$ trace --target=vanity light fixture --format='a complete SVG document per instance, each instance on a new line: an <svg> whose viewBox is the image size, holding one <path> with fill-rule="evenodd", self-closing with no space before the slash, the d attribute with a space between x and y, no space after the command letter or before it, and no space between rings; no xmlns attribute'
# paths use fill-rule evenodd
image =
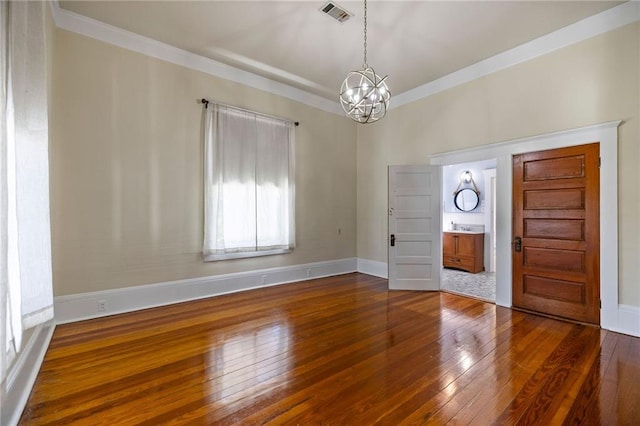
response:
<svg viewBox="0 0 640 426"><path fill-rule="evenodd" d="M477 193L478 194L480 194L480 191L473 178L471 171L467 170L464 170L460 175L460 180L458 185L455 191L454 190L454 195L460 191L462 187L470 183L473 187L473 191Z"/></svg>
<svg viewBox="0 0 640 426"><path fill-rule="evenodd" d="M480 198L480 192L473 178L472 174L469 170L465 170L460 175L460 180L456 189L453 193L454 197L454 204L457 209L464 212L470 212L476 209L479 204ZM464 187L470 183L473 187Z"/></svg>

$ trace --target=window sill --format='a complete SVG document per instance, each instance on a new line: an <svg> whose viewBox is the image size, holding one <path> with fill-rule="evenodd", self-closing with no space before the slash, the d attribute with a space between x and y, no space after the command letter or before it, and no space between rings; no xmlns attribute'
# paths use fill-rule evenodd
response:
<svg viewBox="0 0 640 426"><path fill-rule="evenodd" d="M202 259L206 262L226 260L257 257L273 255L290 253L293 249L277 249L273 250L258 251L246 252L242 252L232 253L217 255L204 255Z"/></svg>

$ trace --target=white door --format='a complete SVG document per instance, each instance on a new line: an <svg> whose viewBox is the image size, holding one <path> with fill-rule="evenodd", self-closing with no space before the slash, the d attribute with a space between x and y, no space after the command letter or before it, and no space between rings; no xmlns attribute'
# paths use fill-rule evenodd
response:
<svg viewBox="0 0 640 426"><path fill-rule="evenodd" d="M389 219L388 223L389 235L388 241L389 249L389 289L428 290L436 291L440 289L441 255L441 166L389 166Z"/></svg>

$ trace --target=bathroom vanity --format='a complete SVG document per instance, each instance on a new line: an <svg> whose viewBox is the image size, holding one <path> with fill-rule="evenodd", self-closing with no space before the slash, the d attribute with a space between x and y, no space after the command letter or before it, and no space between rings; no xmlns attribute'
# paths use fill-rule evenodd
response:
<svg viewBox="0 0 640 426"><path fill-rule="evenodd" d="M484 261L484 232L456 230L454 231L445 231L443 234L443 266L446 267L464 270L473 273L477 273L484 270L483 259Z"/></svg>

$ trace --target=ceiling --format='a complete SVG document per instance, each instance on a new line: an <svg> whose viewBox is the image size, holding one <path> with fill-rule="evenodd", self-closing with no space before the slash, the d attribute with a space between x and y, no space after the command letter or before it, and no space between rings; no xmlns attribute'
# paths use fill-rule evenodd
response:
<svg viewBox="0 0 640 426"><path fill-rule="evenodd" d="M312 1L176 1L60 1L61 8L168 44L307 91L334 101L341 83L348 71L360 69L363 63L363 2L337 1L339 5L356 16L341 24L320 11L326 0ZM623 2L607 1L368 1L368 63L382 76L389 75L387 82L393 94L402 93L615 6Z"/></svg>

